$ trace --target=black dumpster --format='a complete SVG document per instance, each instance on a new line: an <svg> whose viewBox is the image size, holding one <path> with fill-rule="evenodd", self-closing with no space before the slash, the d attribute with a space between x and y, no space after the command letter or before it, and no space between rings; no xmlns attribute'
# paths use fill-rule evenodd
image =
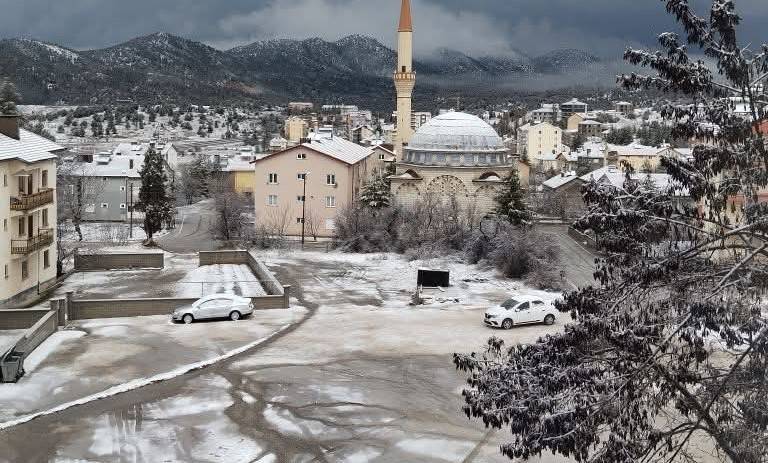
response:
<svg viewBox="0 0 768 463"><path fill-rule="evenodd" d="M417 284L423 287L450 287L450 272L448 271L423 269L418 269Z"/></svg>
<svg viewBox="0 0 768 463"><path fill-rule="evenodd" d="M12 351L0 359L0 379L5 383L14 383L18 381L18 379L22 377L24 373L23 366L23 361L24 355L22 352Z"/></svg>

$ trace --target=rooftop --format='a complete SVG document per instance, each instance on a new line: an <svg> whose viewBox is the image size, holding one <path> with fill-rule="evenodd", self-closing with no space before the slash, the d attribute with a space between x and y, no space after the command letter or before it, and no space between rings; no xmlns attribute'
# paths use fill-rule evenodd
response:
<svg viewBox="0 0 768 463"><path fill-rule="evenodd" d="M26 163L32 163L57 157L56 152L66 150L63 146L57 144L45 138L24 129L19 129L19 140L0 134L0 160L10 160L17 159Z"/></svg>

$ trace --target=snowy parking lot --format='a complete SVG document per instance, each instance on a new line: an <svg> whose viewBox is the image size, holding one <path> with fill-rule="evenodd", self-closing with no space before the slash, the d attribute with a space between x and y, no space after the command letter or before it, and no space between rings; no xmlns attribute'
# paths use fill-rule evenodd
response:
<svg viewBox="0 0 768 463"><path fill-rule="evenodd" d="M28 455L38 459L102 461L217 461L239 462L266 461L401 462L502 462L497 450L505 435L489 432L476 422L467 420L461 411L462 378L450 363L453 352L478 351L490 336L500 337L510 344L534 342L539 336L561 330L568 317L563 314L554 326L525 326L506 331L489 329L482 324L483 309L519 292L534 293L551 300L559 295L530 290L518 282L499 278L494 270L463 264L458 258L411 262L392 254L363 255L314 252L264 252L258 254L282 282L293 285L294 303L308 308L268 312L279 320L251 322L263 327L246 329L237 342L259 336L261 332L295 321L297 325L264 346L222 361L210 368L163 383L148 386L0 431L0 455ZM186 327L136 319L126 325L122 320L92 321L76 327L97 342L77 362L90 374L103 369L115 384L123 378L147 376L143 359L176 346L175 355L213 356L236 344L229 322ZM409 306L418 268L450 269L453 299L424 306ZM63 374L52 355L29 378L40 377L36 391L55 390L45 380ZM33 445L25 438L30 432L42 437ZM55 355L77 355L74 351L58 350ZM27 410L45 408L29 401ZM141 334L137 339L127 335L137 328ZM58 393L75 389L67 384Z"/></svg>

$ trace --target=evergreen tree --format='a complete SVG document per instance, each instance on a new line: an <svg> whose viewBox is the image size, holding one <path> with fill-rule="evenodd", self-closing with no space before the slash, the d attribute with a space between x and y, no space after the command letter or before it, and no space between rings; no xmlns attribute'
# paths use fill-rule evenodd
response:
<svg viewBox="0 0 768 463"><path fill-rule="evenodd" d="M15 85L8 80L3 80L0 84L0 114L5 115L13 115L17 114L17 109L16 105L20 101L20 97L16 89Z"/></svg>
<svg viewBox="0 0 768 463"><path fill-rule="evenodd" d="M164 160L160 153L150 148L145 155L144 162L140 174L142 181L139 193L140 206L145 215L143 228L147 236L146 245L154 244L152 238L154 234L162 230L163 223L168 221L172 217L173 205L172 198L168 195L166 187L168 179L164 166Z"/></svg>
<svg viewBox="0 0 768 463"><path fill-rule="evenodd" d="M514 225L521 225L527 222L530 218L530 214L525 203L525 197L524 192L521 187L517 170L513 169L505 179L501 190L495 198L497 205L494 211L498 216L502 217Z"/></svg>
<svg viewBox="0 0 768 463"><path fill-rule="evenodd" d="M379 175L374 174L370 181L366 182L363 187L360 198L361 203L370 208L375 209L385 208L390 206L391 193L390 192L390 186L384 177Z"/></svg>

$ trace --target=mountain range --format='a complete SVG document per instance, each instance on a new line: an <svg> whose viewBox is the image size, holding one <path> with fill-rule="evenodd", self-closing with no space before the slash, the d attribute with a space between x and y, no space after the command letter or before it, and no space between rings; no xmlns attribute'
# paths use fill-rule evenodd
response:
<svg viewBox="0 0 768 463"><path fill-rule="evenodd" d="M79 51L55 44L29 39L0 39L0 76L6 76L16 83L25 104L80 104L107 103L123 100L140 102L261 99L266 100L302 99L362 103L375 108L378 104L389 105L393 97L391 74L396 64L396 52L370 37L355 34L333 42L315 38L303 40L265 40L223 51L195 41L166 33L155 33L102 49ZM455 50L441 49L414 62L420 96L427 97L439 94L442 87L508 84L516 79L590 71L604 66L599 59L581 50L563 49L533 58L517 52L502 56L471 56Z"/></svg>

